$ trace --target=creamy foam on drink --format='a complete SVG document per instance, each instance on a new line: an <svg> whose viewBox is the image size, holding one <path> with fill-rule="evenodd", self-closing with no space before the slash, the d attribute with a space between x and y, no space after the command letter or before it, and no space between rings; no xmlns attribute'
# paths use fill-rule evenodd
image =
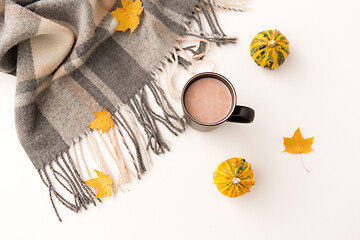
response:
<svg viewBox="0 0 360 240"><path fill-rule="evenodd" d="M218 80L213 78L203 78L191 84L187 90L185 96L185 105L186 109L191 116L198 121L204 123L212 123L217 122L223 119L228 113L231 107L232 103L232 98L230 92L228 88L225 84Z"/></svg>

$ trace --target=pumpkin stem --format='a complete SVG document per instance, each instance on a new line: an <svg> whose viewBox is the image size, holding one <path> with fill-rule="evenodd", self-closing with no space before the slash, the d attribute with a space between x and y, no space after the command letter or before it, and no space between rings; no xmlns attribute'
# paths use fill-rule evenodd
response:
<svg viewBox="0 0 360 240"><path fill-rule="evenodd" d="M233 177L232 179L232 183L235 184L240 183L241 179L236 177Z"/></svg>
<svg viewBox="0 0 360 240"><path fill-rule="evenodd" d="M271 47L271 48L276 46L276 44L277 44L275 40L271 40L268 42L268 46Z"/></svg>

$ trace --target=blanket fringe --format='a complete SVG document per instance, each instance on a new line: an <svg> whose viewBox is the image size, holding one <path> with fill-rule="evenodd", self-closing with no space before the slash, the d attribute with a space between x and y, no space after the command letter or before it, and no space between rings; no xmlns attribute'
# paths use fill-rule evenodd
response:
<svg viewBox="0 0 360 240"><path fill-rule="evenodd" d="M45 185L49 190L49 194L52 205L57 216L60 221L62 221L54 202L54 197L67 208L77 213L83 206L86 210L87 209L86 205L91 204L96 205L95 199L95 195L87 185L82 181L78 172L75 167L71 156L65 153L63 156L59 156L56 160L51 163L48 168L41 169L38 171L41 179ZM74 200L72 203L56 190L55 184L62 187L66 191L73 196ZM48 174L52 172L52 175Z"/></svg>
<svg viewBox="0 0 360 240"><path fill-rule="evenodd" d="M147 137L147 144L146 149L151 149L156 155L160 154L165 153L166 150L169 151L169 147L167 143L161 137L159 129L156 123L159 122L164 126L172 133L176 136L184 131L186 127L185 120L177 114L168 101L163 90L154 82L150 82L147 87L154 98L159 108L160 107L162 111L161 115L155 112L150 106L148 102L146 89L142 89L138 95L134 98L130 100L128 105L135 117L137 121L143 128Z"/></svg>
<svg viewBox="0 0 360 240"><path fill-rule="evenodd" d="M191 63L182 58L179 57L177 53L177 49L174 49L173 53L162 65L161 69L158 70L153 73L153 77L156 82L157 85L160 86L162 85L164 89L165 88L172 98L179 101L180 99L181 92L177 89L174 83L174 76L177 69L179 65L183 65L186 69ZM192 48L196 46L194 45L182 49L187 50L193 51ZM180 62L184 61L188 62L185 64ZM179 60L182 59L184 60Z"/></svg>
<svg viewBox="0 0 360 240"><path fill-rule="evenodd" d="M213 1L198 0L196 10L193 15L193 17L198 27L198 31L189 26L186 26L187 30L187 35L195 37L200 39L204 39L211 42L215 42L217 46L230 43L235 43L237 39L236 37L229 37L225 34L220 26L215 13L214 8ZM200 43L198 48L195 52L195 56L202 53L206 51L206 42ZM204 16L211 31L211 34L204 31L203 23L201 19L201 14Z"/></svg>
<svg viewBox="0 0 360 240"><path fill-rule="evenodd" d="M89 151L96 169L108 175L114 180L113 187L122 191L126 190L125 186L130 183L131 179L135 177L141 179L142 175L149 169L152 164L148 150L150 149L156 154L161 154L169 150L169 146L163 139L160 133L158 124L160 123L176 136L184 131L186 127L185 120L177 114L168 101L165 93L155 81L152 81L134 97L125 104L120 104L116 112L111 113L116 126L105 133L101 134L96 130L90 130L79 140L74 142L66 153L64 153L51 163L48 168L40 169L39 174L44 184L48 187L50 199L55 212L59 220L61 221L55 202L56 199L72 211L77 212L82 208L87 209L87 204L92 204L96 205L94 192L82 181L91 178L89 161L85 159L83 152L85 146ZM110 169L110 163L108 158L117 166L118 173L114 174ZM57 190L59 187L63 189L67 195L72 195L73 201L69 200ZM154 97L155 106L150 106L148 97ZM127 164L132 163L135 175ZM104 148L110 157L107 158L102 151ZM158 108L157 112L154 108Z"/></svg>
<svg viewBox="0 0 360 240"><path fill-rule="evenodd" d="M245 6L248 5L251 1L249 0L205 0L206 3L209 3L213 5L214 7L226 10L234 11L243 12L249 9Z"/></svg>

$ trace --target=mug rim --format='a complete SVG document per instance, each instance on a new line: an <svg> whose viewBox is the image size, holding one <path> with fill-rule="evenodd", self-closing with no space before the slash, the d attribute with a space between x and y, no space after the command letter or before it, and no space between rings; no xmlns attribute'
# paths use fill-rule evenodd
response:
<svg viewBox="0 0 360 240"><path fill-rule="evenodd" d="M223 123L230 117L234 110L236 105L236 102L237 98L235 89L231 82L225 77L222 75L218 73L214 72L201 72L191 77L186 83L183 88L181 95L181 103L184 111L187 116L194 122L200 125L204 126L208 126L210 127L219 125ZM187 91L191 85L198 80L209 77L207 78L213 78L222 82L228 89L232 98L232 102L228 112L221 120L215 122L209 123L207 123L201 122L194 118L188 111L186 107L185 100L185 96Z"/></svg>

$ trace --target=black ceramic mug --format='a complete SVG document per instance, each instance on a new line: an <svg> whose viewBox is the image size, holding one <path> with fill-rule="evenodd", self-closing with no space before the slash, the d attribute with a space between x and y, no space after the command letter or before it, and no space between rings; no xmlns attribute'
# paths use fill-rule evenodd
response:
<svg viewBox="0 0 360 240"><path fill-rule="evenodd" d="M184 111L185 118L188 124L195 129L202 131L208 131L213 129L226 121L241 123L251 123L254 119L255 114L254 110L248 107L236 105L236 93L234 87L225 77L217 73L211 72L205 72L193 76L184 86L181 97L182 106Z"/></svg>

